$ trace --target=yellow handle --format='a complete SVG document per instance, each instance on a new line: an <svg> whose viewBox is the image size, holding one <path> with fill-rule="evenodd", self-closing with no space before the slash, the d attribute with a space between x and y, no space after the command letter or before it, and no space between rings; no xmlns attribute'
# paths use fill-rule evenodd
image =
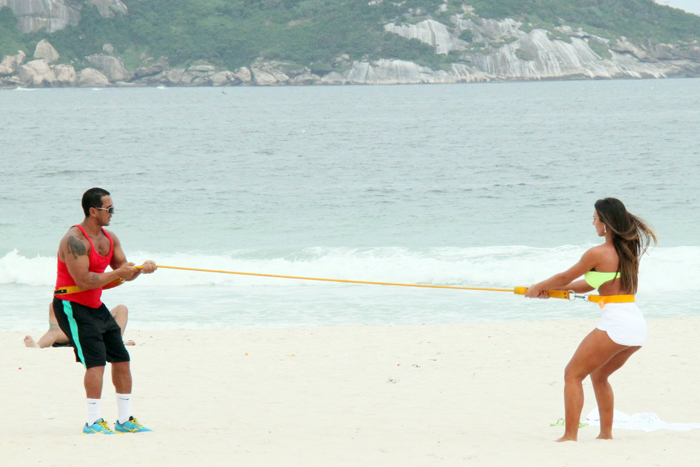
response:
<svg viewBox="0 0 700 467"><path fill-rule="evenodd" d="M548 290L547 293L550 298L566 299L570 299L570 293L569 291L557 290Z"/></svg>
<svg viewBox="0 0 700 467"><path fill-rule="evenodd" d="M558 290L548 290L547 293L550 298L566 299L570 299L570 291ZM519 295L523 295L527 292L528 288L526 287L515 287L514 293Z"/></svg>

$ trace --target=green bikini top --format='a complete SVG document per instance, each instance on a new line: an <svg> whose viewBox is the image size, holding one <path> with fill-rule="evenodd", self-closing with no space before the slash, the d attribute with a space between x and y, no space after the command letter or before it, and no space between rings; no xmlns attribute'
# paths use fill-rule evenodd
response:
<svg viewBox="0 0 700 467"><path fill-rule="evenodd" d="M607 282L621 277L620 272L599 272L594 270L586 272L584 278L587 284L596 289L599 289L603 284Z"/></svg>

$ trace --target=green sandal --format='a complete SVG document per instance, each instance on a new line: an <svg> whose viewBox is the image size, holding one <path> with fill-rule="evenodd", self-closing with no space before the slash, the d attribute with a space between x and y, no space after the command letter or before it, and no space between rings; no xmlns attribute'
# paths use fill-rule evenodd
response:
<svg viewBox="0 0 700 467"><path fill-rule="evenodd" d="M550 426L565 426L565 419L563 418L559 418L556 422L552 423L550 423ZM588 426L589 424L585 422L580 422L579 424L579 428L581 427Z"/></svg>

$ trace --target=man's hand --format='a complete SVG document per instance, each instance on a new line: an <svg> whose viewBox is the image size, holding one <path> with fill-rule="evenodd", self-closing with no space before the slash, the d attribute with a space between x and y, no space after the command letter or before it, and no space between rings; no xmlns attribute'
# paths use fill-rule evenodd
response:
<svg viewBox="0 0 700 467"><path fill-rule="evenodd" d="M143 264L140 269L141 272L145 274L150 274L156 271L157 270L157 266L155 262L151 260L146 260Z"/></svg>
<svg viewBox="0 0 700 467"><path fill-rule="evenodd" d="M128 262L119 267L116 271L120 278L127 280L132 280L135 276L139 274L139 270L135 267L134 263Z"/></svg>

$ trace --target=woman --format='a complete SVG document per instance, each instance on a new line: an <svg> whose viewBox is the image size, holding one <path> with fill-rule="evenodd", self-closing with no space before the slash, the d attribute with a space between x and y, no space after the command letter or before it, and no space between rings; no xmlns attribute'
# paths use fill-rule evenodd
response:
<svg viewBox="0 0 700 467"><path fill-rule="evenodd" d="M68 346L70 343L68 338L58 325L53 308L53 302L49 306L49 329L37 342L29 335L24 338L24 344L28 347L39 348ZM128 321L128 311L126 305L119 305L110 310L110 312L121 329L122 337ZM130 346L136 345L133 340L123 342L125 345Z"/></svg>
<svg viewBox="0 0 700 467"><path fill-rule="evenodd" d="M525 295L532 298L548 298L546 290L572 290L578 293L587 292L598 289L601 299L602 316L599 325L582 341L565 370L565 435L556 441L576 441L584 398L582 382L587 375L591 376L600 415L600 433L597 439L612 439L613 410L614 400L612 388L608 381L609 376L623 365L646 342L647 330L644 318L634 302L634 295L637 291L639 260L652 241L656 244L657 239L653 231L645 222L629 213L621 201L612 197L596 201L593 224L599 237L605 237L605 243L587 250L575 266L530 287ZM586 279L575 280L584 274Z"/></svg>

